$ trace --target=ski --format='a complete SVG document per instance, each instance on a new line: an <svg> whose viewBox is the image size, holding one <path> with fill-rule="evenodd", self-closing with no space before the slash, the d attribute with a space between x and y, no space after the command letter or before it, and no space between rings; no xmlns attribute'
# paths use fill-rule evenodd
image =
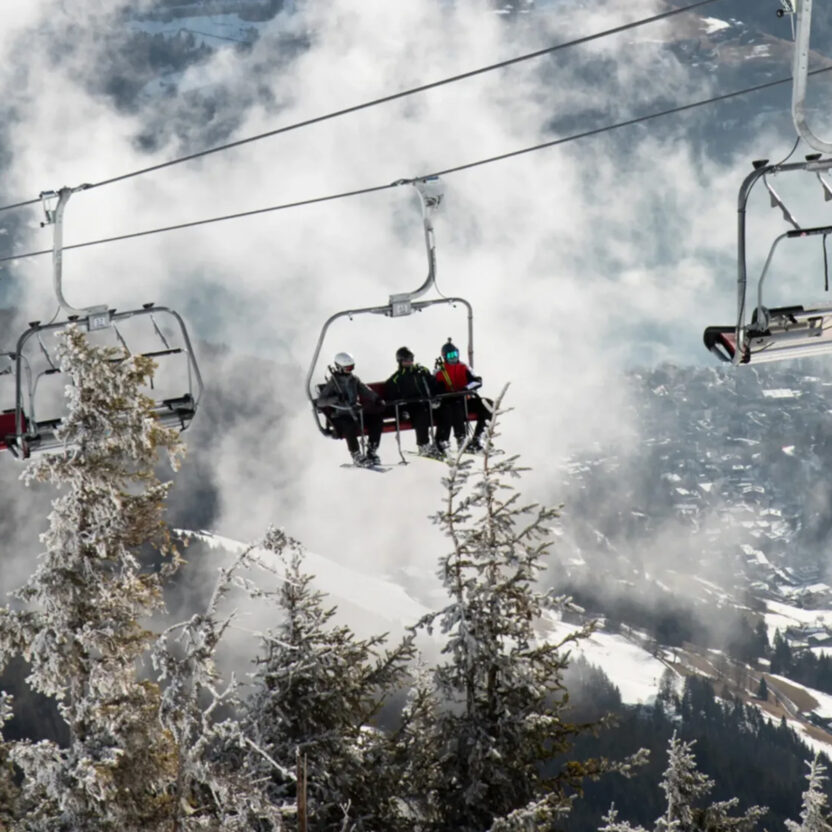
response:
<svg viewBox="0 0 832 832"><path fill-rule="evenodd" d="M373 465L369 466L365 465L358 465L351 463L345 463L340 465L340 468L373 471L377 473L386 473L391 470L393 466L381 465Z"/></svg>

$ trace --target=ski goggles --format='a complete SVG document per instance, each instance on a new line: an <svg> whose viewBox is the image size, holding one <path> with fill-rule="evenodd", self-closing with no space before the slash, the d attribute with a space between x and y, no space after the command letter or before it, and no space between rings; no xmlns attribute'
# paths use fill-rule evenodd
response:
<svg viewBox="0 0 832 832"><path fill-rule="evenodd" d="M455 350L454 351L450 351L446 353L445 358L446 360L451 362L458 361L459 357L459 352Z"/></svg>

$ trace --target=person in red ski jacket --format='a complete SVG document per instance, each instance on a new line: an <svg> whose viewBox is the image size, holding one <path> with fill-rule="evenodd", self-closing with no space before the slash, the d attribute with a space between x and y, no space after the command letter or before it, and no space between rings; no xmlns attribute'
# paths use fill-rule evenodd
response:
<svg viewBox="0 0 832 832"><path fill-rule="evenodd" d="M441 358L437 358L435 377L442 387L444 393L460 393L460 396L449 396L442 401L442 408L444 412L438 422L436 434L436 443L442 450L446 449L452 427L459 448L465 443L468 413L475 412L477 419L474 434L465 449L470 452L481 451L481 436L491 415L494 403L481 399L474 391L480 388L482 384L481 377L474 375L466 364L459 360L459 351L450 338L441 348Z"/></svg>

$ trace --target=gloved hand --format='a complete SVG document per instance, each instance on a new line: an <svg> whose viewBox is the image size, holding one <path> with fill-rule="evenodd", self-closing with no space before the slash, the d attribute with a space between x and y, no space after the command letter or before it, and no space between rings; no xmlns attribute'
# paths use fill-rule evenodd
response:
<svg viewBox="0 0 832 832"><path fill-rule="evenodd" d="M438 410L441 406L441 401L437 400L431 400L430 405L433 410Z"/></svg>
<svg viewBox="0 0 832 832"><path fill-rule="evenodd" d="M482 385L482 380L474 380L469 383L466 387L467 390L474 390L479 389Z"/></svg>

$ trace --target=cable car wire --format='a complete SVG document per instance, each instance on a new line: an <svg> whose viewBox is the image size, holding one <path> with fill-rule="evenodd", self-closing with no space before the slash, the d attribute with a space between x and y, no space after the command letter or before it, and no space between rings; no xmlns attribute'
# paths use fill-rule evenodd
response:
<svg viewBox="0 0 832 832"><path fill-rule="evenodd" d="M575 141L704 106L788 83L793 79L789 77L779 79L641 116L516 150L407 179L397 180L391 183L373 186L256 209L157 228L63 246L64 251L141 237L273 212L379 192L427 178L444 176ZM0 263L39 256L52 253L52 248L1 257ZM816 75L832 71L832 66L811 71L809 75Z"/></svg>
<svg viewBox="0 0 832 832"><path fill-rule="evenodd" d="M721 0L699 0L688 5L615 27L472 70L344 108L268 131L126 173L88 184L85 189L98 188L251 143L400 99L533 59L571 47L584 44L699 8ZM1 212L38 203L40 198L28 200L0 207Z"/></svg>

